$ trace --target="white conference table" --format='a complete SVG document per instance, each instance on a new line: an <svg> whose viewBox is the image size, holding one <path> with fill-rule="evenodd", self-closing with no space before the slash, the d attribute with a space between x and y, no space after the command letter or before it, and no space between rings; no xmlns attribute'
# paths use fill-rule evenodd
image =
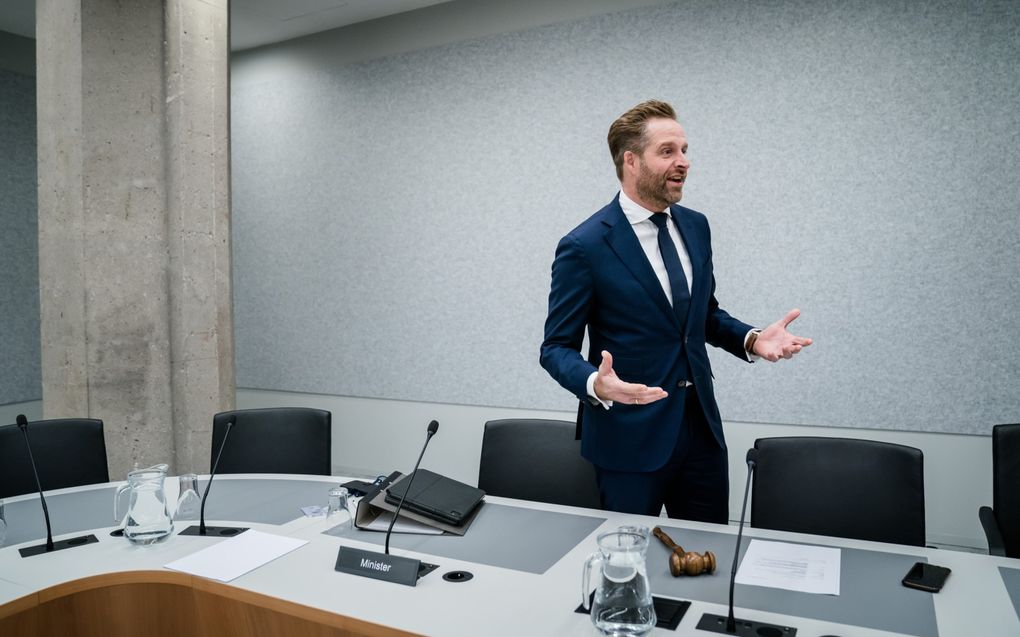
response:
<svg viewBox="0 0 1020 637"><path fill-rule="evenodd" d="M668 575L668 551L653 537L647 560L653 595L692 601L677 630L653 629L652 635L710 635L694 628L704 612L723 614L736 527L696 523L558 506L487 496L483 510L464 537L395 536L390 551L440 565L438 569L410 587L340 573L333 570L340 545L378 551L382 535L349 529L346 537L336 537L323 518L304 518L298 507L326 503L326 491L344 478L319 476L218 475L210 495L207 524L242 524L262 531L309 541L304 546L224 585L166 570L167 563L224 540L176 535L154 546L133 546L125 538L112 537L112 491L116 483L47 492L57 540L90 529L100 542L23 559L16 549L45 539L36 494L7 499L8 541L0 550L0 634L5 625L31 634L33 607L50 617L56 611L89 615L91 607L61 602L66 597L94 587L140 588L153 583L165 585L155 599L181 599L180 587L214 595L198 613L208 619L221 609L232 618L208 634L300 634L309 629L250 615L251 608L269 605L279 613L312 622L320 634L468 636L597 635L587 616L572 611L580 602L580 579L584 560L595 550L597 534L624 525L662 526L685 550L717 552L717 574L675 579ZM737 585L737 617L797 627L799 636L931 634L954 636L1020 635L1020 561L968 553L812 536L747 528L744 543L751 537L841 547L844 560L840 596L818 596ZM934 595L902 588L898 579L916 559L953 569L943 591ZM455 569L473 573L471 581L450 583L441 575ZM167 479L168 500L176 501L176 479ZM225 610L233 601L249 604L248 610ZM172 623L182 613L170 609L162 616ZM88 620L70 615L67 621L83 627ZM80 634L116 634L100 628ZM124 604L153 604L151 597ZM216 511L229 512L235 519L219 518Z"/></svg>

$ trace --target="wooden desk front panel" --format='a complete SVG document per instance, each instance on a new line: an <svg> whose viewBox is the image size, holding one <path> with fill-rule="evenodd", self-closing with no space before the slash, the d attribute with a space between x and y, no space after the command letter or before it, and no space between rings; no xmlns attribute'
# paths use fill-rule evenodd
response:
<svg viewBox="0 0 1020 637"><path fill-rule="evenodd" d="M230 585L167 571L134 571L91 577L62 584L0 606L0 634L18 637L45 637L51 635L78 637L172 637L191 635L198 637L306 637L417 637L413 634L234 588Z"/></svg>

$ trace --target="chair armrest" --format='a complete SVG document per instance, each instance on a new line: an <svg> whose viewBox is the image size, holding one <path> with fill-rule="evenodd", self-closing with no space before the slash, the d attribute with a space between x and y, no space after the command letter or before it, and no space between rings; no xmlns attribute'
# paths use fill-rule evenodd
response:
<svg viewBox="0 0 1020 637"><path fill-rule="evenodd" d="M985 533L988 544L988 555L1006 556L1004 541L995 517L993 509L987 506L983 506L979 508L979 518Z"/></svg>

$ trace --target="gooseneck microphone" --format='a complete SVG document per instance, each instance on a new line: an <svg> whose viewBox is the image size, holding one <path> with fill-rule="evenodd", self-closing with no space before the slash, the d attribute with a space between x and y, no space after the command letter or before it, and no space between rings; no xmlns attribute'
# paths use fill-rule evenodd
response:
<svg viewBox="0 0 1020 637"><path fill-rule="evenodd" d="M206 527L204 514L206 503L213 480L230 432L236 421L236 415L230 415L226 423L224 435L211 470L210 476L203 494L200 511L200 525L192 526L180 532L179 535L198 535L205 536L210 535L223 537L236 535L247 530L247 527Z"/></svg>
<svg viewBox="0 0 1020 637"><path fill-rule="evenodd" d="M740 546L742 539L742 532L746 517L746 509L750 484L757 462L758 453L756 448L752 448L747 451L746 460L748 470L740 520L738 528L738 534L731 571L729 586L729 604L726 630L730 633L736 632L736 621L734 615L734 599L735 579L737 570Z"/></svg>
<svg viewBox="0 0 1020 637"><path fill-rule="evenodd" d="M437 433L439 425L435 419L428 423L426 439L413 470L406 478L407 486L400 498L386 532L384 553L340 545L335 566L335 571L415 587L418 579L438 568L438 565L424 562L418 559L390 554L389 549L390 538L397 518L408 495L422 458L430 440ZM382 496L381 491L392 480L387 480L364 497L358 506L370 506L374 499ZM389 478L395 477L398 472L394 472Z"/></svg>
<svg viewBox="0 0 1020 637"><path fill-rule="evenodd" d="M221 457L231 430L235 422L235 417L231 416L227 421L224 436L217 453L217 457L212 468L210 476L203 494L200 511L200 535L207 535L207 529L204 516L205 507L208 495Z"/></svg>
<svg viewBox="0 0 1020 637"><path fill-rule="evenodd" d="M796 628L749 620L737 620L734 615L734 599L735 579L737 570L751 480L758 461L758 451L755 447L747 451L746 460L748 471L736 544L729 583L729 600L728 617L723 617L715 614L705 613L697 625L697 629L716 633L744 635L783 635L789 637L794 637L797 632Z"/></svg>
<svg viewBox="0 0 1020 637"><path fill-rule="evenodd" d="M407 479L407 485L389 524L385 540L385 554L390 555L389 547L390 539L394 525L398 517L402 507L409 493L414 479L425 451L431 438L437 433L439 425L437 420L432 420L427 427L427 434L426 439L413 470Z"/></svg>
<svg viewBox="0 0 1020 637"><path fill-rule="evenodd" d="M28 420L24 414L18 414L16 418L16 423L24 438L30 462L39 494L46 526L47 539L44 544L18 549L22 557L28 557L42 553L55 551L91 543L98 542L97 538L93 535L81 536L60 541L55 543L52 538L52 529L47 505L28 435Z"/></svg>
<svg viewBox="0 0 1020 637"><path fill-rule="evenodd" d="M54 551L54 543L52 537L52 531L48 508L41 483L28 435L28 422L25 414L19 414L16 418L16 422L24 438L34 476L39 494L47 530L46 551Z"/></svg>

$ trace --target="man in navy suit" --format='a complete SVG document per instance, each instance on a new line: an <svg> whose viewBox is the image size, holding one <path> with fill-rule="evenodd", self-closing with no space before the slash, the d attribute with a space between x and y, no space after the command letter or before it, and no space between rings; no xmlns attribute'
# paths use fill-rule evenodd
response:
<svg viewBox="0 0 1020 637"><path fill-rule="evenodd" d="M619 196L565 236L558 245L554 261L541 363L553 378L582 401L578 416L582 453L595 467L603 509L657 516L664 504L670 517L721 523L728 522L728 479L727 454L706 343L719 347L745 360L791 358L812 340L795 336L785 329L800 313L797 309L761 331L730 316L716 302L709 225L703 214L678 205L690 166L686 136L670 104L650 99L625 112L611 126L607 139L621 185ZM589 341L588 360L580 355L586 328Z"/></svg>

